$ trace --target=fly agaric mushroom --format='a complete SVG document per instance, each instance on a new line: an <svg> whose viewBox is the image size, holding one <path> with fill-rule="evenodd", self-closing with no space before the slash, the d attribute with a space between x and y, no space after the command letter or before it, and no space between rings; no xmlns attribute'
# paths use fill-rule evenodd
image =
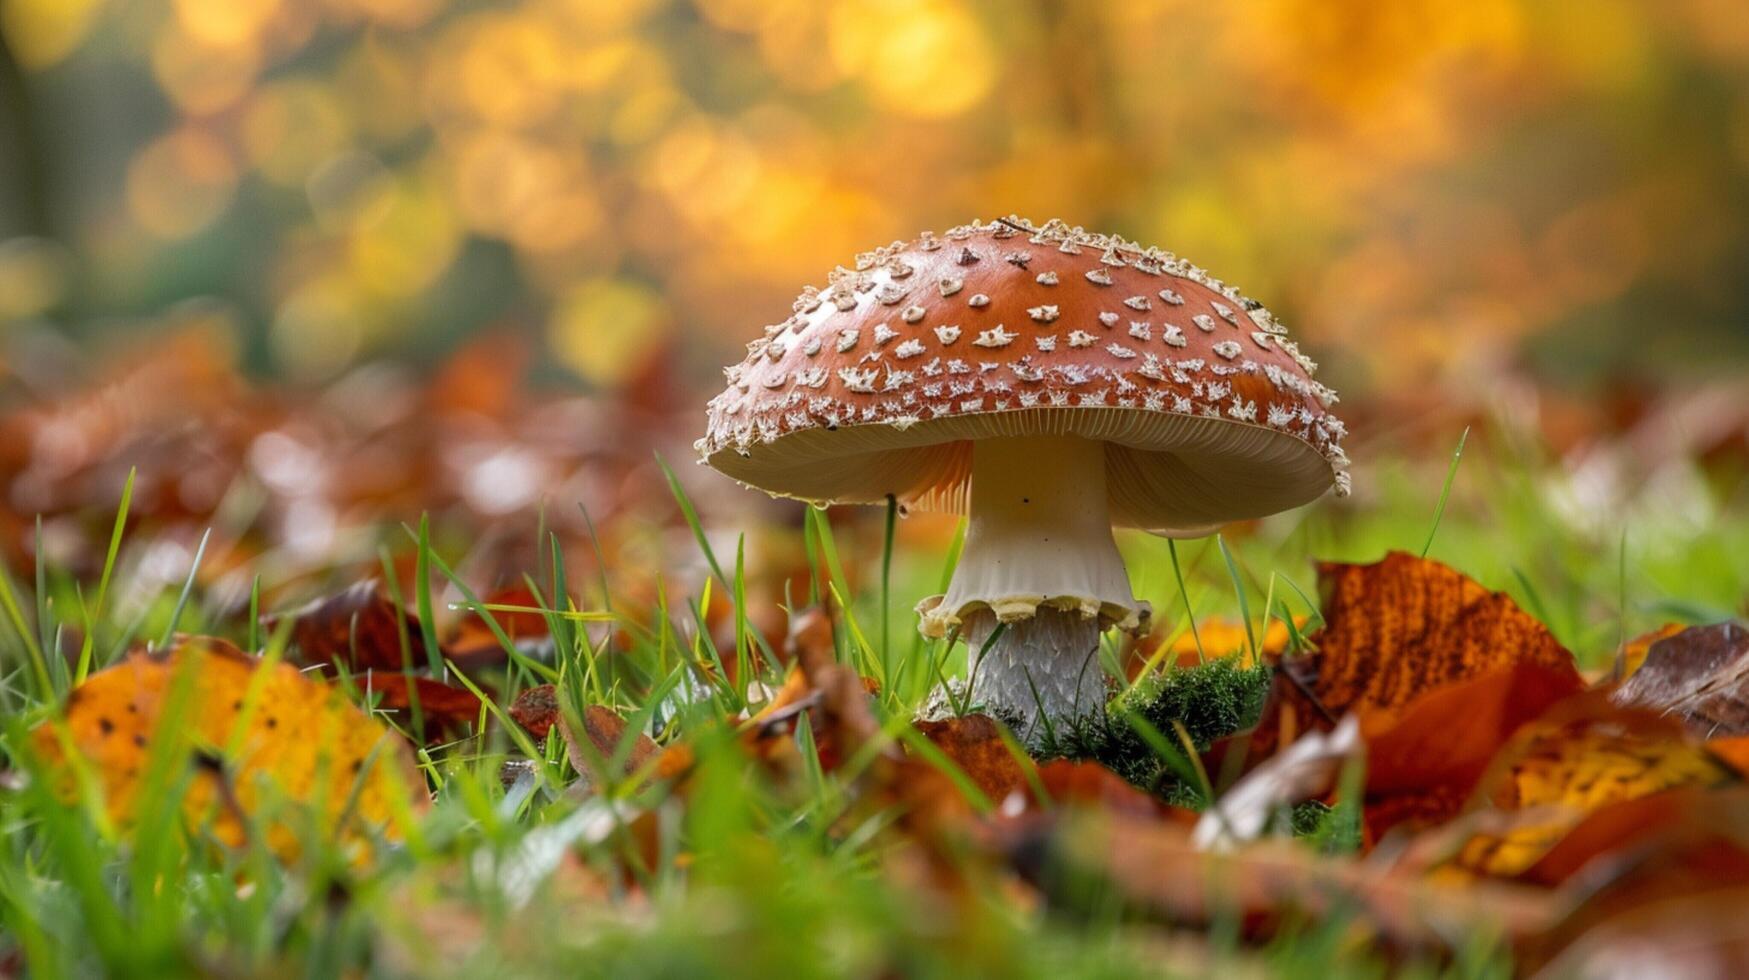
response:
<svg viewBox="0 0 1749 980"><path fill-rule="evenodd" d="M920 603L922 633L938 638L958 626L973 651L982 650L999 622L1007 626L972 670L972 695L988 709L1019 720L1035 739L1040 709L1055 722L1103 710L1108 688L1095 654L1104 629L1140 630L1150 610L1134 596L1111 530L1115 524L1173 536L1199 536L1226 522L1277 513L1349 485L1333 391L1312 379L1315 367L1263 307L1173 254L1052 221L1039 228L1014 217L877 248L833 272L825 289L806 288L787 319L766 327L743 362L725 369L729 387L709 403L707 435L696 444L703 461L745 485L814 503L883 503L890 495L908 508L962 511L969 518L964 548L947 593Z"/></svg>

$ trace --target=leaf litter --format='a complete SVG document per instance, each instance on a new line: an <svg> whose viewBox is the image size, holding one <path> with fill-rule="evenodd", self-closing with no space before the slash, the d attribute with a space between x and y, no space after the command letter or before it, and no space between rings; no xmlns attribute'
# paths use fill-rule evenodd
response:
<svg viewBox="0 0 1749 980"><path fill-rule="evenodd" d="M1246 941L1262 941L1308 919L1341 914L1390 957L1451 956L1479 934L1498 938L1527 966L1585 964L1638 943L1654 925L1679 917L1695 889L1749 890L1742 742L1708 736L1738 733L1733 689L1744 631L1730 623L1657 637L1627 680L1587 685L1553 635L1507 598L1434 561L1396 553L1375 565L1321 565L1322 623L1298 654L1270 638L1255 668L1230 655L1190 664L1176 645L1113 703L1112 729L1148 709L1174 733L1165 743L1200 780L1224 779L1201 815L1108 757L1113 742L1092 741L1078 758L1030 758L1000 720L976 713L918 722L891 713L878 688L840 657L834 618L818 606L797 611L784 645L787 679L746 715L677 727L601 703L569 704L562 684L526 685L500 718L536 741L557 731L576 779L570 791L609 807L556 826L509 863L518 902L571 861L575 840L626 829L625 867L609 878L578 868L578 901L610 901L662 858L658 812L688 805L713 726L770 781L834 780L842 799L832 836L879 835L885 873L958 903L987 886L1024 890L1049 909L1087 903L1089 883L1138 914L1183 928L1238 921ZM184 797L185 820L227 847L243 844L267 793L318 809L322 834L358 842L398 840L400 819L426 803L410 742L352 703L334 671L369 677L378 710L419 711L456 738L491 738L477 689L425 675L424 625L368 582L298 610L286 630L297 657L326 671L309 674L207 638L183 638L169 652L133 654L72 690L61 713L31 734L46 778L67 799L90 777L118 826L136 819L149 746L168 738L204 759ZM1199 671L1262 676L1269 695L1251 708L1218 715L1194 737L1164 693ZM1708 963L1733 961L1733 939L1711 915L1695 915L1683 927L1712 953L1685 952ZM1309 847L1298 807L1325 827L1351 814L1361 832L1347 847ZM297 854L298 836L269 818L268 847L286 858ZM185 680L185 724L164 724L179 676ZM522 615L516 637L548 639L546 618Z"/></svg>

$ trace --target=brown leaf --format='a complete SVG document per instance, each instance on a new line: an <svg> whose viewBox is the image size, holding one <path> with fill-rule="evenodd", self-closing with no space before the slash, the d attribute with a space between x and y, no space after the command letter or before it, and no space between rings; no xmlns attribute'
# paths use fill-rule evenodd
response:
<svg viewBox="0 0 1749 980"><path fill-rule="evenodd" d="M1212 853L1195 848L1184 827L1114 812L1077 811L1053 819L1018 824L1005 843L1019 870L1051 893L1054 883L1090 874L1107 881L1127 904L1182 926L1237 920L1250 938L1266 938L1300 915L1318 919L1337 913L1354 917L1355 929L1392 949L1444 949L1493 933L1515 939L1541 934L1557 921L1561 903L1541 889L1501 882L1446 884L1344 858L1322 856L1294 842L1268 840L1256 842L1234 853ZM1073 900L1073 891L1053 893L1064 900Z"/></svg>
<svg viewBox="0 0 1749 980"><path fill-rule="evenodd" d="M600 765L583 746L586 741L601 762L610 762L626 737L627 723L614 710L601 705L588 705L583 708L580 729L575 729L562 712L557 721L573 769L585 780L592 780ZM632 744L621 771L625 775L633 774L642 768L660 749L648 735L638 732L632 738Z"/></svg>
<svg viewBox="0 0 1749 980"><path fill-rule="evenodd" d="M1749 635L1749 630L1738 624L1729 622L1690 628L1650 643L1642 665L1619 686L1612 698L1618 704L1641 707L1682 717L1704 734L1749 735Z"/></svg>
<svg viewBox="0 0 1749 980"><path fill-rule="evenodd" d="M397 672L403 671L402 629L406 630L406 661L415 669L422 669L428 661L419 619L391 601L374 580L364 580L338 593L316 600L294 611L262 616L263 628L270 633L287 617L293 620L290 639L304 663L340 663L353 672L374 671Z"/></svg>
<svg viewBox="0 0 1749 980"><path fill-rule="evenodd" d="M1617 970L1631 964L1636 975L1741 976L1742 909L1749 896L1749 789L1710 790L1690 787L1616 803L1594 811L1521 876L1523 880L1557 886L1584 899L1563 922L1529 950L1523 964L1529 970L1550 957L1556 958L1539 976L1597 975L1603 957L1612 957ZM1571 972L1581 965L1592 968L1590 973Z"/></svg>
<svg viewBox="0 0 1749 980"><path fill-rule="evenodd" d="M508 711L513 720L537 738L544 739L552 726L558 721L560 710L554 686L550 683L528 688L518 694Z"/></svg>
<svg viewBox="0 0 1749 980"><path fill-rule="evenodd" d="M371 691L381 694L376 706L382 710L396 711L399 719L411 727L413 720L411 692L417 692L424 729L416 733L427 745L436 744L451 737L467 734L469 726L477 723L482 704L479 698L464 687L448 684L426 677L411 677L383 672L374 674L370 680Z"/></svg>
<svg viewBox="0 0 1749 980"><path fill-rule="evenodd" d="M1579 937L1534 975L1539 978L1612 977L1730 978L1749 976L1749 933L1743 929L1743 910L1749 907L1749 886L1711 890L1696 894L1681 894L1641 903L1626 911L1594 923L1576 916L1584 928Z"/></svg>
<svg viewBox="0 0 1749 980"><path fill-rule="evenodd" d="M832 769L868 744L880 738L880 724L869 704L868 690L863 680L852 667L837 663L831 619L821 607L814 607L800 613L794 620L787 645L791 657L811 690L819 692L820 702L815 711L817 722L814 729L822 765ZM894 758L900 757L895 749L887 746L881 754Z"/></svg>
<svg viewBox="0 0 1749 980"><path fill-rule="evenodd" d="M1685 786L1716 786L1733 778L1735 774L1687 736L1679 722L1644 711L1611 705L1606 692L1590 691L1567 700L1517 732L1484 774L1477 792L1494 810L1514 812L1541 811L1542 818L1523 822L1504 834L1481 834L1465 845L1457 860L1458 867L1494 875L1514 875L1534 865L1589 812L1604 806Z"/></svg>
<svg viewBox="0 0 1749 980"><path fill-rule="evenodd" d="M1087 806L1155 817L1172 816L1194 821L1194 814L1165 805L1097 762L1057 759L1035 766L1030 758L1016 756L1000 733L1000 722L981 713L940 720L916 722L914 726L959 766L987 797L1006 814L1017 796L1029 809L1044 805L1024 767L1031 767L1050 804L1058 806Z"/></svg>
<svg viewBox="0 0 1749 980"><path fill-rule="evenodd" d="M1073 761L1057 759L1038 766L1039 779L1052 802L1058 805L1078 805L1129 816L1166 820L1184 827L1193 825L1197 815L1192 811L1167 805L1153 796L1138 789L1103 765L1089 761Z"/></svg>
<svg viewBox="0 0 1749 980"><path fill-rule="evenodd" d="M1311 639L1318 649L1282 662L1282 671L1257 732L1253 751L1266 754L1279 744L1281 732L1330 727L1338 716L1351 710L1361 714L1366 727L1387 723L1421 695L1442 686L1468 680L1522 662L1577 676L1571 656L1544 627L1524 612L1503 592L1490 592L1447 565L1395 551L1372 565L1325 563L1318 566L1325 624Z"/></svg>
<svg viewBox="0 0 1749 980"><path fill-rule="evenodd" d="M1569 667L1556 668L1537 663L1520 663L1422 694L1396 716L1373 721L1366 731L1366 812L1368 835L1374 841L1399 824L1416 829L1439 823L1456 815L1490 762L1517 729L1581 689L1580 677Z"/></svg>
<svg viewBox="0 0 1749 980"><path fill-rule="evenodd" d="M511 718L537 738L544 739L556 724L573 769L585 780L592 779L601 761L610 761L619 748L626 733L626 722L613 710L601 705L584 706L580 726L574 726L567 720L553 684L545 684L523 690L508 709ZM622 770L624 776L637 772L661 750L647 734L637 733ZM585 741L599 761L583 748Z"/></svg>
<svg viewBox="0 0 1749 980"><path fill-rule="evenodd" d="M470 610L457 621L443 642L455 662L482 665L501 662L508 655L481 612ZM550 633L545 615L539 612L493 609L491 615L502 631L518 648L548 640ZM495 591L483 597L482 602L490 606L504 606L538 609L541 602L526 585L518 585ZM475 667L468 666L470 674Z"/></svg>
<svg viewBox="0 0 1749 980"><path fill-rule="evenodd" d="M1024 789L1027 784L1026 774L1000 734L1000 723L987 715L973 714L936 721L917 721L914 726L953 760L992 802L999 804L1015 791Z"/></svg>

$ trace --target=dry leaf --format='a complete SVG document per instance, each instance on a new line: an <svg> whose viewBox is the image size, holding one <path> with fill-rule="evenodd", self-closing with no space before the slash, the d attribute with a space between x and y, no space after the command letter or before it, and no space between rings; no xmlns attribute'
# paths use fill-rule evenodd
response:
<svg viewBox="0 0 1749 980"><path fill-rule="evenodd" d="M1681 786L1714 786L1734 778L1731 770L1686 736L1679 722L1646 712L1610 705L1604 692L1588 692L1570 699L1520 730L1491 765L1478 790L1492 808L1505 811L1545 810L1546 818L1528 822L1502 835L1480 835L1464 846L1456 862L1459 867L1487 874L1514 875L1532 866L1592 810Z"/></svg>
<svg viewBox="0 0 1749 980"><path fill-rule="evenodd" d="M368 692L378 694L376 710L393 712L399 722L410 729L413 725L412 694L417 694L423 727L416 735L427 745L436 744L452 737L464 736L479 719L482 702L474 693L463 687L444 683L430 678L378 672L368 677Z"/></svg>
<svg viewBox="0 0 1749 980"><path fill-rule="evenodd" d="M290 640L304 662L341 664L357 674L369 670L400 673L406 666L421 670L429 663L418 617L392 603L374 580L365 580L337 593L316 600L292 612L262 616L263 627L270 632L285 618L293 618ZM402 641L403 629L406 637L405 662Z"/></svg>
<svg viewBox="0 0 1749 980"><path fill-rule="evenodd" d="M348 701L340 691L281 662L270 667L219 639L185 639L166 653L134 654L89 678L69 694L64 717L35 728L32 744L56 773L56 790L69 799L77 786L58 733L64 730L73 750L94 775L112 820L125 832L133 827L138 807L155 803L138 799L153 738L173 738L200 757L219 761L223 775L208 773L192 783L182 806L190 827L210 826L213 837L230 846L243 844L247 830L233 806L250 815L263 812L263 804L280 797L322 805L322 829L351 843L360 857L372 833L399 834L393 822L398 813L425 805L425 786L406 741ZM298 853L297 837L286 822L270 823L265 844L287 858ZM164 710L176 708L174 724L159 725Z"/></svg>
<svg viewBox="0 0 1749 980"><path fill-rule="evenodd" d="M1682 717L1706 736L1715 734L1742 735L1749 731L1749 628L1728 622L1689 628L1650 642L1642 664L1616 691L1612 699L1619 704L1645 708Z"/></svg>
<svg viewBox="0 0 1749 980"><path fill-rule="evenodd" d="M1749 890L1749 789L1711 790L1691 786L1610 805L1593 812L1520 878L1559 887L1584 899L1561 924L1529 949L1521 963L1527 971L1550 957L1557 957L1539 976L1605 975L1604 964L1642 976L1741 976L1742 912ZM1568 969L1582 966L1591 972L1576 974Z"/></svg>
<svg viewBox="0 0 1749 980"><path fill-rule="evenodd" d="M1055 882L1078 881L1077 872L1105 879L1130 906L1149 911L1179 927L1237 920L1250 938L1264 938L1302 914L1317 920L1336 913L1354 917L1354 927L1391 949L1461 948L1490 933L1514 939L1540 935L1557 921L1561 904L1544 890L1502 882L1440 883L1343 858L1322 856L1292 841L1259 841L1231 854L1199 851L1184 827L1110 812L1078 811L1053 819L1018 823L1004 844L1023 875L1064 900L1074 901L1074 891L1053 893Z"/></svg>
<svg viewBox="0 0 1749 980"><path fill-rule="evenodd" d="M1231 788L1198 820L1192 835L1192 843L1202 849L1226 850L1261 836L1269 821L1282 807L1326 794L1333 787L1344 763L1358 754L1361 744L1358 719L1351 715L1344 718L1330 734L1311 732L1256 768Z"/></svg>
<svg viewBox="0 0 1749 980"><path fill-rule="evenodd" d="M1153 796L1138 789L1104 766L1092 761L1072 761L1059 759L1040 765L1038 771L1040 782L1054 804L1090 807L1105 812L1165 820L1187 828L1195 822L1196 814L1192 811L1167 805Z"/></svg>
<svg viewBox="0 0 1749 980"><path fill-rule="evenodd" d="M611 709L601 705L588 705L583 708L580 730L569 723L561 707L553 685L548 684L526 689L520 693L509 709L512 719L538 738L545 738L553 726L557 724L573 769L586 781L591 780L600 764L591 754L601 761L610 761L619 750L627 729L626 721ZM658 754L659 748L649 735L636 733L621 773L631 776ZM586 741L590 750L582 748Z"/></svg>
<svg viewBox="0 0 1749 980"><path fill-rule="evenodd" d="M1504 592L1492 592L1442 563L1395 551L1372 565L1325 563L1318 566L1325 624L1311 639L1318 649L1285 661L1254 739L1254 752L1266 754L1283 741L1281 734L1314 728L1329 729L1343 712L1358 712L1367 728L1388 723L1421 694L1519 663L1540 665L1578 678L1571 657L1546 628L1520 609Z"/></svg>
<svg viewBox="0 0 1749 980"><path fill-rule="evenodd" d="M954 761L991 801L1001 804L1011 793L1024 789L1027 783L1026 775L1007 744L1000 736L999 722L982 713L936 720L914 722L915 727Z"/></svg>
<svg viewBox="0 0 1749 980"><path fill-rule="evenodd" d="M1494 756L1519 727L1539 716L1552 705L1580 691L1580 678L1570 667L1520 663L1423 694L1395 716L1367 727L1366 813L1368 837L1374 841L1397 825L1417 830L1455 817Z"/></svg>
<svg viewBox="0 0 1749 980"><path fill-rule="evenodd" d="M452 659L465 666L470 675L476 667L502 662L508 656L501 643L479 611L469 610L453 627L443 643ZM549 623L542 612L517 611L495 608L491 614L498 626L519 650L543 642L550 638ZM491 592L481 600L487 605L540 609L540 601L527 586L519 585Z"/></svg>

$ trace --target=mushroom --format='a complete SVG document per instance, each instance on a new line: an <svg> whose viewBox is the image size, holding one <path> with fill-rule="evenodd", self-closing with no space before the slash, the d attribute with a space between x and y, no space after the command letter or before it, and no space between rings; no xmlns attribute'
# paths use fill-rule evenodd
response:
<svg viewBox="0 0 1749 980"><path fill-rule="evenodd" d="M1342 423L1328 410L1336 395L1312 378L1316 368L1263 307L1173 254L1053 221L1038 227L1013 217L877 248L833 272L825 289L805 289L789 318L766 328L743 362L725 369L729 387L709 403L707 434L696 444L704 462L747 486L817 504L898 502L910 509L964 512L968 521L964 549L947 592L919 604L921 632L935 638L958 629L972 651L987 651L972 667L972 696L987 709L1015 721L1036 742L1040 711L1056 725L1102 711L1109 691L1096 653L1102 631L1144 629L1150 608L1134 596L1111 530L1115 524L1175 536L1200 536L1227 522L1272 514L1348 488Z"/></svg>

